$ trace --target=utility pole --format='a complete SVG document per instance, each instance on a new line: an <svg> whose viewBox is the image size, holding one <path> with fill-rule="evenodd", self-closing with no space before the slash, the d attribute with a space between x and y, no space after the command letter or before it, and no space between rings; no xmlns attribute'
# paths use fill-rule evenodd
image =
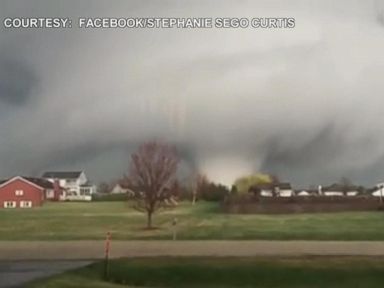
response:
<svg viewBox="0 0 384 288"><path fill-rule="evenodd" d="M177 218L173 218L172 224L173 232L173 240L177 240L177 227L176 229L177 223Z"/></svg>

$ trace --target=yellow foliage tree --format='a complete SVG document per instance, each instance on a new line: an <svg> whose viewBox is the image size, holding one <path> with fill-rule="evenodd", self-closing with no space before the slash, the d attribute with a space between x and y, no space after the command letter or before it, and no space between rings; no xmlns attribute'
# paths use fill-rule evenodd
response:
<svg viewBox="0 0 384 288"><path fill-rule="evenodd" d="M249 188L254 185L266 184L274 182L273 181L273 177L267 174L257 173L250 175L241 177L235 180L234 185L236 188L238 193L247 193Z"/></svg>

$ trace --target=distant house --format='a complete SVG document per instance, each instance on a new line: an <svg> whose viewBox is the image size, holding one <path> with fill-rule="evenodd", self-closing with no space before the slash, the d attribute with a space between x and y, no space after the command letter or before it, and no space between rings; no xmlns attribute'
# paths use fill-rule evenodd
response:
<svg viewBox="0 0 384 288"><path fill-rule="evenodd" d="M384 199L384 183L379 183L371 190L371 192L372 190L371 195L375 197L383 197Z"/></svg>
<svg viewBox="0 0 384 288"><path fill-rule="evenodd" d="M321 195L321 187L320 185L319 189L309 188L303 189L299 189L295 191L295 195L298 196L314 196Z"/></svg>
<svg viewBox="0 0 384 288"><path fill-rule="evenodd" d="M305 190L300 190L296 192L296 195L299 196L309 196L313 195L309 192Z"/></svg>
<svg viewBox="0 0 384 288"><path fill-rule="evenodd" d="M275 192L275 189L273 184L269 183L262 183L264 184L259 184L251 186L248 190L250 192L255 194L255 196L269 197L273 197Z"/></svg>
<svg viewBox="0 0 384 288"><path fill-rule="evenodd" d="M64 188L65 192L60 198L60 200L67 200L88 201L92 201L92 196L96 191L96 186L90 183L87 178L85 173L82 171L55 171L53 172L45 172L42 177L52 183L57 183Z"/></svg>
<svg viewBox="0 0 384 288"><path fill-rule="evenodd" d="M294 194L290 183L280 183L276 184L272 183L268 183L266 184L262 184L256 185L248 189L252 192L257 193L261 196L266 197L274 197L272 196L281 197L290 197Z"/></svg>
<svg viewBox="0 0 384 288"><path fill-rule="evenodd" d="M34 207L41 206L46 199L54 199L60 192L56 186L52 183L44 179L28 177L17 176L12 178L5 180L0 181L0 208L30 208Z"/></svg>
<svg viewBox="0 0 384 288"><path fill-rule="evenodd" d="M382 191L379 189L374 190L371 194L372 196L377 197L383 197L384 199L384 190Z"/></svg>
<svg viewBox="0 0 384 288"><path fill-rule="evenodd" d="M127 193L129 189L125 187L123 187L125 186L119 183L116 183L113 187L110 192L112 194L122 194Z"/></svg>
<svg viewBox="0 0 384 288"><path fill-rule="evenodd" d="M358 193L357 188L352 186L350 187L346 187L342 185L338 184L333 184L331 185L323 188L323 195L328 196L354 196L358 195Z"/></svg>
<svg viewBox="0 0 384 288"><path fill-rule="evenodd" d="M117 182L113 187L110 192L110 194L125 194L129 197L133 197L134 195L134 191L133 191L126 185L125 185L123 181L119 181L121 182Z"/></svg>
<svg viewBox="0 0 384 288"><path fill-rule="evenodd" d="M276 185L275 188L277 196L282 197L292 197L293 195L294 194L290 183L280 183Z"/></svg>

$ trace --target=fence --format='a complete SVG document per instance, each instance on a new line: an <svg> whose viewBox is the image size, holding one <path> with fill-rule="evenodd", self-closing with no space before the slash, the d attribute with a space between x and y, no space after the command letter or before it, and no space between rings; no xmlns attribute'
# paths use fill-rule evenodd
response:
<svg viewBox="0 0 384 288"><path fill-rule="evenodd" d="M249 195L244 196L238 196L228 197L221 205L223 211L229 213L250 214L254 214L258 213L263 214L276 214L299 213L326 212L353 211L373 211L381 208L380 201L377 197L367 196L343 197L345 196L316 196L302 197L298 196L290 197L257 197Z"/></svg>

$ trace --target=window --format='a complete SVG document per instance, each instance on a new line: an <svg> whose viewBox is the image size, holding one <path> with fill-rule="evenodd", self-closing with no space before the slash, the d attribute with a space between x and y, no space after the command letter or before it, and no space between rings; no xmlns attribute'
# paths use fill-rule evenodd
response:
<svg viewBox="0 0 384 288"><path fill-rule="evenodd" d="M23 208L31 208L32 206L32 201L21 201L20 203L20 207Z"/></svg>
<svg viewBox="0 0 384 288"><path fill-rule="evenodd" d="M23 196L24 194L23 190L16 190L15 193L16 196Z"/></svg>
<svg viewBox="0 0 384 288"><path fill-rule="evenodd" d="M55 195L54 190L46 190L46 198L49 199L54 198Z"/></svg>
<svg viewBox="0 0 384 288"><path fill-rule="evenodd" d="M80 188L80 195L91 195L91 190L88 188Z"/></svg>
<svg viewBox="0 0 384 288"><path fill-rule="evenodd" d="M4 204L4 208L16 208L16 201L5 201Z"/></svg>

